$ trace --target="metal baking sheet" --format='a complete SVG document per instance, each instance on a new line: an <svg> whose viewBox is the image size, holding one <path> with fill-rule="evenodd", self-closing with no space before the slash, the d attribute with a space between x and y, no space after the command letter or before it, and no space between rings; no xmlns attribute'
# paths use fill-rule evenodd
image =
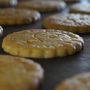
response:
<svg viewBox="0 0 90 90"><path fill-rule="evenodd" d="M55 86L59 83L57 82L60 82L67 78L80 73L89 72L90 70L90 47L89 49L90 45L90 34L86 34L88 35L80 35L84 38L85 42L84 47L82 51L74 55L65 57L64 58L60 58L46 59L37 59L35 60L34 58L35 61L41 64L44 69L45 73L44 73L45 75L44 76L43 85L40 90L54 90ZM0 38L0 47L1 47L2 41L5 36L10 33L22 30L33 28L42 28L42 24L41 26L42 20L45 16L47 16L46 14L42 14L42 18L41 20L35 23L27 25L11 26L3 26L4 30L3 34ZM0 54L7 54L1 49L3 48L0 48Z"/></svg>

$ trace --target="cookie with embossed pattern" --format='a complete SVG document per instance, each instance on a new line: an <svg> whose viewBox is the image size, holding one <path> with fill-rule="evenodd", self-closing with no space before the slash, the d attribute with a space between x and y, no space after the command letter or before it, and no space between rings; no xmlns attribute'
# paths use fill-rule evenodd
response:
<svg viewBox="0 0 90 90"><path fill-rule="evenodd" d="M70 32L63 31L50 29L46 30L47 29L30 29L32 30L27 30L16 32L13 33L6 36L3 41L2 46L2 47L4 51L13 55L25 57L38 58L48 58L59 57L63 57L69 55L71 55L75 53L80 51L82 49L84 41L83 40L80 36L77 35Z"/></svg>
<svg viewBox="0 0 90 90"><path fill-rule="evenodd" d="M90 15L75 14L63 14L65 15L61 14L57 14L57 15L50 16L45 18L43 21L43 25L45 28L52 29L58 29L66 31L68 31L76 33L85 33L83 34L88 33L90 33Z"/></svg>

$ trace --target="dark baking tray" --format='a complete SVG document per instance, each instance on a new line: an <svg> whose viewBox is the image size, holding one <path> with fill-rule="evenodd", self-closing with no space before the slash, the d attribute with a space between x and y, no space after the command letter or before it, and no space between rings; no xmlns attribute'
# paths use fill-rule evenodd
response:
<svg viewBox="0 0 90 90"><path fill-rule="evenodd" d="M82 51L74 55L65 57L64 58L60 58L46 59L35 59L37 60L33 59L37 62L41 64L44 69L45 73L44 73L45 75L44 76L43 87L42 85L41 90L53 90L57 84L57 83L62 81L67 78L80 73L89 72L90 70L90 47L89 49L90 45L90 35L88 34L86 35L80 35L84 38L85 42L84 47ZM46 15L47 17L47 14L43 14L42 15L42 19L37 22L32 24L27 25L11 26L3 26L4 30L3 34L0 38L0 46L2 43L2 41L5 36L10 33L26 29L35 28L42 28L42 24L41 26L42 20ZM1 48L0 50L0 54L6 54ZM48 14L48 16L49 15L51 14Z"/></svg>

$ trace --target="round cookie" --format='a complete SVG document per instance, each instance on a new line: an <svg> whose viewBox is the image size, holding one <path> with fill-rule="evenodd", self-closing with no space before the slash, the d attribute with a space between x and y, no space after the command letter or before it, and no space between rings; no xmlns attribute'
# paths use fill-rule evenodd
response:
<svg viewBox="0 0 90 90"><path fill-rule="evenodd" d="M9 9L0 9L0 24L3 25L14 25L27 24L32 23L40 19L40 14L36 11L31 10L17 9L7 8Z"/></svg>
<svg viewBox="0 0 90 90"><path fill-rule="evenodd" d="M19 2L17 6L18 8L22 8L26 9L24 8L28 9L32 9L42 12L54 12L64 9L66 6L65 2L61 1L51 1L45 0L47 1L43 0L33 0L35 1L31 0L33 1L27 1Z"/></svg>
<svg viewBox="0 0 90 90"><path fill-rule="evenodd" d="M87 73L83 74L77 75L64 81L55 88L54 90L90 90L90 73Z"/></svg>
<svg viewBox="0 0 90 90"><path fill-rule="evenodd" d="M88 33L90 33L90 16L89 15L75 14L63 14L65 15L61 14L57 14L57 15L50 16L44 19L43 22L43 27L50 29L58 29L66 31L68 31L76 33L85 33L83 34Z"/></svg>
<svg viewBox="0 0 90 90"><path fill-rule="evenodd" d="M33 61L29 59L26 59L18 57L11 56L5 55L0 55L0 90L36 90L38 89L40 84L41 84L43 77L43 70L41 66Z"/></svg>
<svg viewBox="0 0 90 90"><path fill-rule="evenodd" d="M2 44L2 48L3 48L5 52L10 53L10 54L24 57L39 58L48 58L59 57L63 57L69 55L71 55L75 53L80 51L82 49L84 41L83 40L81 37L75 34L68 32L58 30L54 30L48 29L50 30L42 29L33 29L29 30L26 30L18 32L13 33L6 36L4 39Z"/></svg>
<svg viewBox="0 0 90 90"><path fill-rule="evenodd" d="M70 7L70 12L73 13L79 13L86 14L90 14L90 3L89 2L87 3L79 3L75 4Z"/></svg>

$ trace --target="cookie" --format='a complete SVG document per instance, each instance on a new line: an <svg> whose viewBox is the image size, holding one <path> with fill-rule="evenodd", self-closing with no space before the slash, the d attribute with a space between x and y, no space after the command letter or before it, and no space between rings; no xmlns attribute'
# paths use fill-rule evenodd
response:
<svg viewBox="0 0 90 90"><path fill-rule="evenodd" d="M55 90L90 90L90 73L85 73L83 74L77 75L68 79L64 81L55 88Z"/></svg>
<svg viewBox="0 0 90 90"><path fill-rule="evenodd" d="M5 55L0 55L0 90L36 90L38 89L41 82L42 82L43 76L43 70L41 66L33 61L29 59L25 59L23 58L11 56Z"/></svg>
<svg viewBox="0 0 90 90"><path fill-rule="evenodd" d="M25 24L29 24L34 22L40 19L40 14L36 11L31 10L17 9L7 8L9 9L0 9L0 25L16 25Z"/></svg>
<svg viewBox="0 0 90 90"><path fill-rule="evenodd" d="M51 1L45 0L47 1L43 0L34 0L30 1L27 1L19 2L17 6L18 8L22 8L26 9L24 8L28 9L32 9L42 12L54 12L64 9L66 6L65 2L61 1Z"/></svg>
<svg viewBox="0 0 90 90"><path fill-rule="evenodd" d="M63 14L65 15L61 14L57 14L57 15L50 16L45 18L43 21L43 26L44 28L53 29L58 29L72 32L77 33L81 33L85 34L86 33L90 33L90 16L89 15L75 14Z"/></svg>
<svg viewBox="0 0 90 90"><path fill-rule="evenodd" d="M70 11L72 13L79 13L86 14L90 14L90 3L89 2L87 3L81 3L75 4L71 6Z"/></svg>
<svg viewBox="0 0 90 90"><path fill-rule="evenodd" d="M13 33L6 36L3 41L2 46L2 47L4 51L13 55L25 57L38 58L48 58L59 57L63 57L69 55L71 55L75 53L80 51L82 49L84 41L83 40L81 37L75 34L68 32L58 30L54 30L48 29L50 30L42 29L30 29L32 30L27 30L16 32Z"/></svg>

